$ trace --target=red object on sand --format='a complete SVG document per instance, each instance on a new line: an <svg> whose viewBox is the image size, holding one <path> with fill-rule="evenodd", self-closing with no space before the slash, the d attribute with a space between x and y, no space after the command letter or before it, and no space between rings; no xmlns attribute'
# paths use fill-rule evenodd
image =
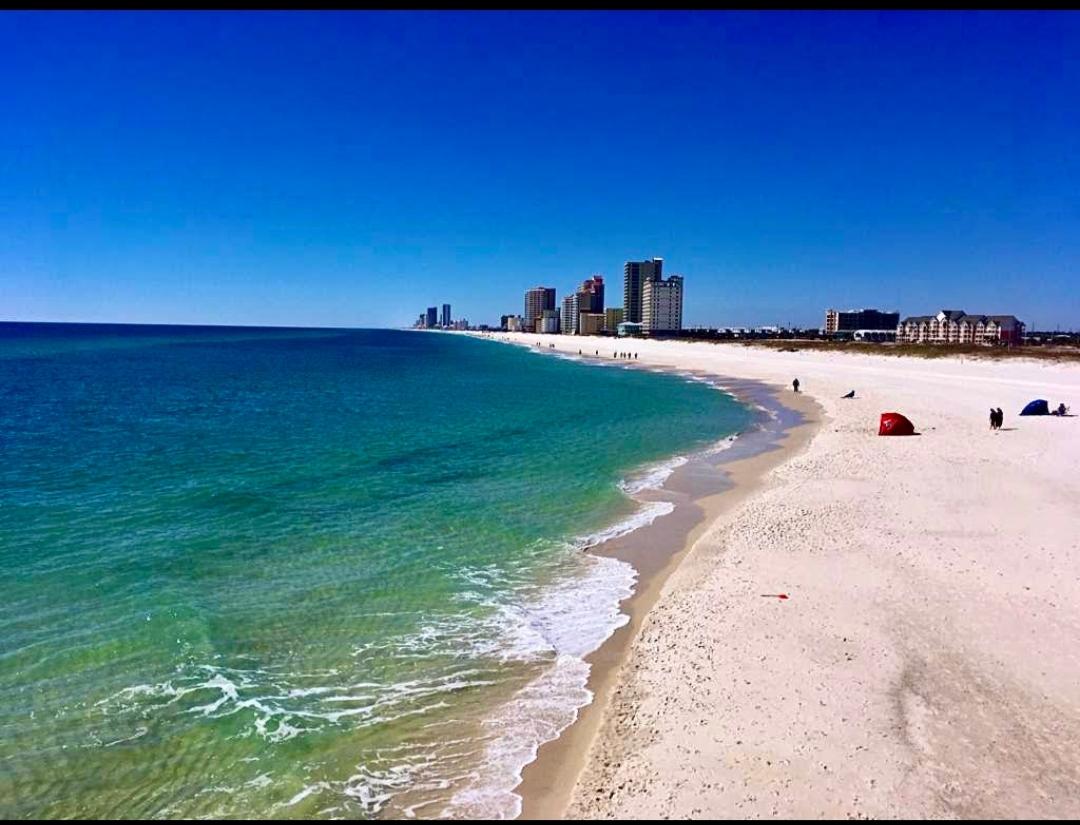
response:
<svg viewBox="0 0 1080 825"><path fill-rule="evenodd" d="M780 599L785 600L789 598L787 594L762 594L762 597L772 597Z"/></svg>
<svg viewBox="0 0 1080 825"><path fill-rule="evenodd" d="M879 436L889 436L914 435L914 427L911 421L901 414L893 412L881 413L879 429Z"/></svg>

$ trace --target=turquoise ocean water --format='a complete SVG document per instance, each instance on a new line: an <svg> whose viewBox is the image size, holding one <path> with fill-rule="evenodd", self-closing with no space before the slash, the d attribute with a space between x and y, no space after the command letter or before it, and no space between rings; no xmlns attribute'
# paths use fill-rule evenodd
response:
<svg viewBox="0 0 1080 825"><path fill-rule="evenodd" d="M624 563L583 553L581 547L605 532L631 528L644 514L625 493L626 483L672 455L705 447L750 424L749 411L703 383L630 369L602 368L463 336L391 331L0 324L0 812L7 817L245 817L514 816L520 801L511 791L538 745L558 734L587 700L584 657L624 621L617 603L632 591L635 572Z"/></svg>

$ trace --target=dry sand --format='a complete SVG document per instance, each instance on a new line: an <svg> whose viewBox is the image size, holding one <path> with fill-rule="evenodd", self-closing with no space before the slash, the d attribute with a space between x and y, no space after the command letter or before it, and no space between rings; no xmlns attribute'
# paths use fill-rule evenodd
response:
<svg viewBox="0 0 1080 825"><path fill-rule="evenodd" d="M500 337L555 344L564 351L630 349L645 363L764 381L786 388L798 376L803 392L820 405L823 420L809 444L769 471L756 490L719 509L657 595L597 707L597 720L580 740L576 783L558 796L569 801L562 813L574 818L1061 817L1080 817L1080 418L1017 418L1021 406L1036 396L1080 410L1080 366L1021 361L926 360L829 353L784 353L740 346L525 335ZM905 413L921 435L907 438L877 438L878 416L887 410ZM989 407L1005 409L1005 429L989 431ZM787 601L761 596L786 592Z"/></svg>

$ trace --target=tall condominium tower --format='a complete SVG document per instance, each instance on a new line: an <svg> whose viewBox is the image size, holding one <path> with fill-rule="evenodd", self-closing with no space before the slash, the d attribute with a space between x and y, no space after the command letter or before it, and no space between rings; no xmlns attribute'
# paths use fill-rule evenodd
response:
<svg viewBox="0 0 1080 825"><path fill-rule="evenodd" d="M579 312L598 313L604 313L604 284L602 276L593 276L583 282L577 293L579 297Z"/></svg>
<svg viewBox="0 0 1080 825"><path fill-rule="evenodd" d="M536 287L525 291L525 310L524 317L527 331L532 331L537 319L541 318L544 310L556 310L556 292L554 288L546 287Z"/></svg>
<svg viewBox="0 0 1080 825"><path fill-rule="evenodd" d="M451 304L442 304L441 321L441 325L445 328L451 328Z"/></svg>
<svg viewBox="0 0 1080 825"><path fill-rule="evenodd" d="M579 303L580 293L575 293L572 295L564 297L562 309L561 333L571 335L578 334L579 328L579 314L580 316Z"/></svg>
<svg viewBox="0 0 1080 825"><path fill-rule="evenodd" d="M647 281L660 279L662 275L663 258L654 258L650 261L627 261L624 265L624 321L637 323L642 321L643 284Z"/></svg>
<svg viewBox="0 0 1080 825"><path fill-rule="evenodd" d="M438 322L437 307L428 307L426 311L426 328L435 328Z"/></svg>
<svg viewBox="0 0 1080 825"><path fill-rule="evenodd" d="M642 322L644 329L651 332L660 331L679 331L682 327L683 280L681 276L674 275L666 280L659 279L645 280L642 289Z"/></svg>

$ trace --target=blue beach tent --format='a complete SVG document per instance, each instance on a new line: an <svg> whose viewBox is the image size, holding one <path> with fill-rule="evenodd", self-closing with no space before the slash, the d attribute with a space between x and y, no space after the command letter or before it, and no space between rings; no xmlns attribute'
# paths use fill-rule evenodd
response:
<svg viewBox="0 0 1080 825"><path fill-rule="evenodd" d="M1037 399L1028 403L1020 413L1021 416L1046 415L1050 414L1048 403L1045 399Z"/></svg>

